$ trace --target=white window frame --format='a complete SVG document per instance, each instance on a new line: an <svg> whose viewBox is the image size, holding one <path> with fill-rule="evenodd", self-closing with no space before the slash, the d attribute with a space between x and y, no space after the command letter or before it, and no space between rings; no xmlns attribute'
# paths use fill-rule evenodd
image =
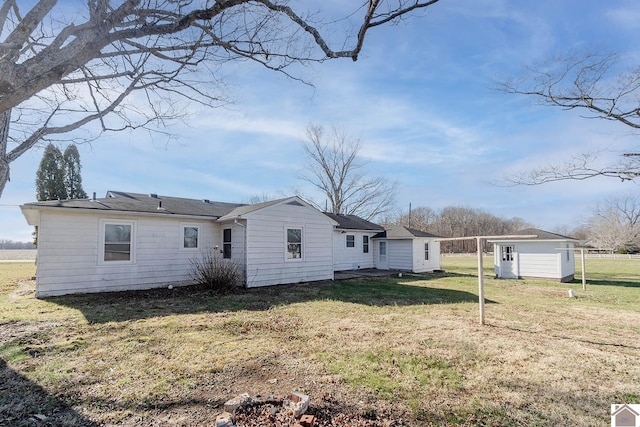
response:
<svg viewBox="0 0 640 427"><path fill-rule="evenodd" d="M201 233L202 229L201 224L197 223L180 223L180 237L179 246L180 250L185 251L199 251L201 247ZM189 247L184 247L185 240L184 242L185 234L185 228L193 228L197 229L197 244L195 248Z"/></svg>
<svg viewBox="0 0 640 427"><path fill-rule="evenodd" d="M222 251L223 259L232 259L233 255L233 227L225 227L222 231ZM227 230L229 230L229 232L230 239L227 243L225 240L225 232ZM229 257L226 257L225 246L229 244Z"/></svg>
<svg viewBox="0 0 640 427"><path fill-rule="evenodd" d="M515 246L513 245L502 245L501 248L501 257L502 261L513 262L514 260Z"/></svg>
<svg viewBox="0 0 640 427"><path fill-rule="evenodd" d="M429 242L425 242L424 245L424 260L427 261L429 260Z"/></svg>
<svg viewBox="0 0 640 427"><path fill-rule="evenodd" d="M293 225L284 225L284 258L285 262L299 262L304 261L305 257L305 231L303 226ZM288 248L288 230L297 230L297 229L301 230L300 254L301 254L300 258L290 258Z"/></svg>
<svg viewBox="0 0 640 427"><path fill-rule="evenodd" d="M356 243L355 234L346 234L346 248L354 248L356 247ZM350 239L352 244L350 246Z"/></svg>
<svg viewBox="0 0 640 427"><path fill-rule="evenodd" d="M362 238L363 236L362 242L363 240L363 253L369 253L369 248L370 240L368 235L363 235Z"/></svg>
<svg viewBox="0 0 640 427"><path fill-rule="evenodd" d="M104 218L99 220L99 234L98 239L99 243L97 264L105 266L112 266L133 265L136 263L137 220L132 220ZM127 225L131 227L130 244L130 260L113 260L109 261L104 259L105 255L105 233L107 225Z"/></svg>

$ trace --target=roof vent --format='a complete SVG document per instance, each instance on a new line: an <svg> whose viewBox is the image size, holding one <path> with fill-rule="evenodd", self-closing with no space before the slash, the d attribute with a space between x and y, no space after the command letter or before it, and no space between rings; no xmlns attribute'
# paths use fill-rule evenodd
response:
<svg viewBox="0 0 640 427"><path fill-rule="evenodd" d="M166 209L162 207L162 202L160 199L158 202L157 210L164 210Z"/></svg>
<svg viewBox="0 0 640 427"><path fill-rule="evenodd" d="M208 199L202 199L203 204L204 203L208 203L206 204L210 203L210 200Z"/></svg>
<svg viewBox="0 0 640 427"><path fill-rule="evenodd" d="M158 196L159 195L152 193L150 193L149 196L151 198L156 198L157 200Z"/></svg>

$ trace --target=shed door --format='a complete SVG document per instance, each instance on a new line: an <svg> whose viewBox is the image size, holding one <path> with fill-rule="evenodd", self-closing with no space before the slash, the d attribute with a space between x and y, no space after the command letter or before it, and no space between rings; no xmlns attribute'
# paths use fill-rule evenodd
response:
<svg viewBox="0 0 640 427"><path fill-rule="evenodd" d="M501 250L500 277L505 278L517 278L518 276L516 271L515 252L515 246L511 245L502 245Z"/></svg>

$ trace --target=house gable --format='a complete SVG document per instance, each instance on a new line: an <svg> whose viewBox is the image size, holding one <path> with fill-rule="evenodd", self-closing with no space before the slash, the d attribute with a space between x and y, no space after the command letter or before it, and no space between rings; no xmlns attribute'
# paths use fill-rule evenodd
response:
<svg viewBox="0 0 640 427"><path fill-rule="evenodd" d="M332 236L336 222L319 211L298 197L292 197L254 206L254 209L240 208L223 217L219 221L240 221L246 224L246 264L247 286L252 287L320 280L333 279L333 263Z"/></svg>

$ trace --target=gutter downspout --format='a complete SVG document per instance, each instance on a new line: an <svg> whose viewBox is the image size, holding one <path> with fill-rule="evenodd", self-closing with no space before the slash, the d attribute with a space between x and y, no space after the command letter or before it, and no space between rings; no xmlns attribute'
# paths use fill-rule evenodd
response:
<svg viewBox="0 0 640 427"><path fill-rule="evenodd" d="M247 230L246 226L238 221L237 217L235 220L234 218L234 224L239 226L243 228L244 229L243 236L244 243L243 252L243 270L245 281L245 288L248 288L248 281L247 258L247 253L248 249L247 244Z"/></svg>

